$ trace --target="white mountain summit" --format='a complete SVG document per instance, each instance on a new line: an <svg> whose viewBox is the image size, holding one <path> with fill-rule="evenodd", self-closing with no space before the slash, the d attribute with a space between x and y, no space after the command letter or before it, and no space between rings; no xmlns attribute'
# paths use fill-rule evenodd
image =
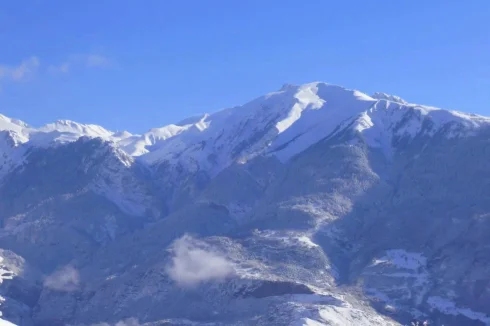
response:
<svg viewBox="0 0 490 326"><path fill-rule="evenodd" d="M490 123L490 118L459 112L408 103L399 97L382 93L376 93L371 97L358 91L324 83L317 82L298 86L287 84L280 91L267 94L241 106L223 110L194 119L153 129L142 135L133 135L128 132L111 132L98 125L84 124L66 120L62 120L37 128L31 128L26 123L0 115L0 131L14 131L19 142L37 147L54 146L62 143L76 141L79 137L99 138L113 142L128 154L150 164L166 161L184 164L198 164L200 168L215 174L237 160L245 161L261 154L275 155L281 160L287 160L321 140L332 136L343 127L348 127L360 133L369 146L382 148L387 154L392 152L392 137L414 137L422 133L433 134L449 124L454 128L452 136L468 133ZM424 122L428 125L423 129Z"/></svg>

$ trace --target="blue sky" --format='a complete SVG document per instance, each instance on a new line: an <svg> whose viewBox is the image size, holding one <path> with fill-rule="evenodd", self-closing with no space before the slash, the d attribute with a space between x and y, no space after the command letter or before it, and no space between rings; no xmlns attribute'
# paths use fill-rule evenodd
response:
<svg viewBox="0 0 490 326"><path fill-rule="evenodd" d="M371 93L378 91L395 94L413 102L490 115L490 0L456 1L421 0L403 1L343 1L311 0L307 1L251 0L242 1L194 0L96 1L30 0L26 1L2 1L0 8L0 113L23 120L35 126L59 119L69 119L85 123L96 123L113 130L127 130L141 133L152 127L162 126L192 115L242 104L258 96L278 89L285 83L299 84L314 81L324 81Z"/></svg>

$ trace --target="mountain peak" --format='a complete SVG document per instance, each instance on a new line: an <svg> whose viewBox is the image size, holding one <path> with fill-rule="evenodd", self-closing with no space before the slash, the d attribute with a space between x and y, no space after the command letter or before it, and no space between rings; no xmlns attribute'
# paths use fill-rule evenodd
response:
<svg viewBox="0 0 490 326"><path fill-rule="evenodd" d="M182 120L177 123L174 124L177 126L183 126L197 123L202 120L206 118L209 115L206 113L202 114L201 114L189 117Z"/></svg>
<svg viewBox="0 0 490 326"><path fill-rule="evenodd" d="M400 97L395 95L391 95L386 93L380 92L375 92L371 97L375 99L382 100L386 100L402 104L407 104L409 103Z"/></svg>
<svg viewBox="0 0 490 326"><path fill-rule="evenodd" d="M325 137L346 121L354 120L361 115L372 121L363 125L362 130L383 130L399 121L400 117L410 108L419 112L422 119L429 118L438 128L448 122L457 121L472 129L489 123L489 119L465 114L412 104L397 96L379 92L369 96L359 91L319 81L300 85L284 84L280 91L273 92L257 98L243 105L215 112L210 114L198 115L183 120L178 123L152 129L141 135L133 135L127 132L113 132L95 124L83 124L69 120L58 120L37 129L29 128L25 123L0 115L0 130L10 130L24 136L22 140L36 146L47 146L75 141L80 137L98 138L113 142L131 156L140 156L149 164L170 161L180 164L199 165L203 170L216 172L227 166L236 160L247 160L261 154L272 153L281 160L287 160ZM412 134L419 129L421 121L413 121Z"/></svg>
<svg viewBox="0 0 490 326"><path fill-rule="evenodd" d="M12 130L17 132L21 132L23 130L21 129L29 128L29 125L24 122L23 121L7 117L7 116L0 114L0 130Z"/></svg>
<svg viewBox="0 0 490 326"><path fill-rule="evenodd" d="M280 89L280 91L285 91L292 90L297 88L299 87L293 84L285 83L285 85L284 83Z"/></svg>

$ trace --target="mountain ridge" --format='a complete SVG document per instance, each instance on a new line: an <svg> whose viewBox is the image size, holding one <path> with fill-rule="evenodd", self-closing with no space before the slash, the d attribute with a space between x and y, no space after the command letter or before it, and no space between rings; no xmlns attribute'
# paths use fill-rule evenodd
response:
<svg viewBox="0 0 490 326"><path fill-rule="evenodd" d="M358 118L353 128L362 134L367 133L369 138L373 138L369 129L378 129L378 133L383 132L382 128L391 128L401 120L406 111L412 111L418 116L415 125L397 129L413 137L419 130L423 119L427 118L433 122L435 130L449 123L457 123L465 125L463 129L473 130L484 124L490 124L490 118L476 115L407 103L399 97L381 93L374 93L374 98L355 90L319 82L315 82L298 86L288 85L279 91L266 94L241 106L223 110L193 118L185 119L176 125L171 124L160 128L154 128L141 135L136 135L126 132L112 132L98 125L82 124L64 119L35 129L21 121L1 116L0 131L13 131L20 135L20 142L34 146L43 147L74 141L80 137L101 138L116 144L130 155L134 156L151 165L163 161L171 161L175 154L188 151L191 147L194 153L190 155L190 160L198 160L201 168L208 164L207 168L214 175L234 161L237 157L220 157L215 157L212 164L220 167L214 168L209 166L208 158L195 150L204 143L221 142L220 137L225 136L226 141L235 142L234 147L226 149L222 143L208 152L205 156L213 155L224 150L241 156L240 161L268 151L285 161L330 134L335 128L345 121ZM254 124L255 133L242 133L238 139L233 130L251 131L243 123ZM368 141L373 146L387 146L376 143L375 138Z"/></svg>

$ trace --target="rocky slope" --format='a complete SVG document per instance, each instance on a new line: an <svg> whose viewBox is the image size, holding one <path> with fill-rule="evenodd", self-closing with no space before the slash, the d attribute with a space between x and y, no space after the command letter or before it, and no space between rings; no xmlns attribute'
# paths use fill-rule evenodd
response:
<svg viewBox="0 0 490 326"><path fill-rule="evenodd" d="M20 325L290 325L398 325L426 319L434 325L490 325L490 247L489 192L490 118L408 103L399 97L380 93L370 95L321 82L297 86L290 85L238 107L195 117L136 136L126 132L111 132L99 126L60 121L36 129L20 121L0 116L0 243L4 280L1 287L3 318Z"/></svg>

